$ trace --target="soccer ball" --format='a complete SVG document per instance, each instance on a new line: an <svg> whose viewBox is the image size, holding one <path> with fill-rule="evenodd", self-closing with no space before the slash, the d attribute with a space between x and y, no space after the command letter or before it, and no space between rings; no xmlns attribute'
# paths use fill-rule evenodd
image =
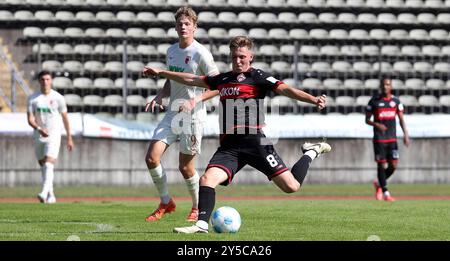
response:
<svg viewBox="0 0 450 261"><path fill-rule="evenodd" d="M241 219L240 215L237 210L231 207L227 206L223 206L215 210L212 215L211 223L213 228L215 232L220 233L237 233L241 225Z"/></svg>

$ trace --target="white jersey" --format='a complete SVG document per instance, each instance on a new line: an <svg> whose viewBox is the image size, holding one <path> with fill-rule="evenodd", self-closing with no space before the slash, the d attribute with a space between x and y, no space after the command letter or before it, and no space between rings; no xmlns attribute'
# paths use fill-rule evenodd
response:
<svg viewBox="0 0 450 261"><path fill-rule="evenodd" d="M56 91L51 90L49 94L47 95L42 94L40 91L33 94L29 96L28 100L27 111L33 114L38 125L39 126L48 130L49 134L48 139L52 139L52 137L59 139L61 135L63 126L62 118L61 113L67 112L67 108L65 100L63 96ZM34 130L34 139L47 140L39 135L39 131Z"/></svg>
<svg viewBox="0 0 450 261"><path fill-rule="evenodd" d="M179 48L179 43L171 45L167 52L166 59L167 69L171 71L182 72L198 75L214 75L220 73L216 65L215 65L213 57L209 50L195 40L194 39L193 43L184 49ZM184 85L174 81L170 81L171 86L170 93L169 111L167 113L175 115L178 111L180 105L179 100L187 100L203 93L206 89L198 87ZM204 103L195 108L192 112L191 116L191 120L196 121L205 121L206 117L206 108Z"/></svg>

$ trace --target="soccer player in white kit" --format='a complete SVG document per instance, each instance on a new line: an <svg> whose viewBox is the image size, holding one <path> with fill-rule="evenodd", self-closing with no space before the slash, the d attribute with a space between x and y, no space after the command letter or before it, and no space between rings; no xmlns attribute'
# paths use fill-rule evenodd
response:
<svg viewBox="0 0 450 261"><path fill-rule="evenodd" d="M163 88L151 102L146 105L146 111L153 110L156 105L161 106L163 97L168 95L170 90L170 99L169 108L165 116L154 131L145 159L151 177L158 191L161 201L157 209L145 219L149 222L160 220L164 214L175 211L176 205L173 199L168 194L167 177L161 163L161 156L174 141L180 140L179 169L184 178L192 199L192 208L187 217L187 221L197 221L198 211L199 176L195 168L195 156L201 153L201 145L203 126L206 116L206 110L204 104L199 101L191 111L179 111L185 104L199 97L203 100L216 96L217 92L204 92L203 88L191 87L187 88L179 83L167 80ZM194 34L197 27L197 16L194 10L189 7L180 7L175 14L176 28L179 38L179 42L171 45L167 52L166 59L167 69L174 71L187 72L199 75L215 75L219 72L214 62L212 54L202 45L194 39Z"/></svg>
<svg viewBox="0 0 450 261"><path fill-rule="evenodd" d="M74 146L70 130L70 126L67 114L67 107L64 97L56 91L52 89L52 74L47 71L43 71L38 74L38 79L40 86L40 90L29 96L27 107L27 116L29 125L34 129L33 138L34 138L35 152L38 162L41 167L43 185L42 190L37 196L40 202L45 203L56 203L56 198L53 189L54 169L54 165L57 159L59 152L63 124L67 134L67 148L70 152Z"/></svg>

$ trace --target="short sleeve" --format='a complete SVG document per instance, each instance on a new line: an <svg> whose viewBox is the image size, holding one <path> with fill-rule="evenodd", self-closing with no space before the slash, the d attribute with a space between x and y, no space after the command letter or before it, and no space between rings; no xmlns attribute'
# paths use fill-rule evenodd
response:
<svg viewBox="0 0 450 261"><path fill-rule="evenodd" d="M399 100L398 103L397 108L398 112L404 112L404 106Z"/></svg>
<svg viewBox="0 0 450 261"><path fill-rule="evenodd" d="M205 76L203 80L205 80L204 81L208 87L209 90L217 90L218 84L218 80L220 79L220 75L223 75L221 74L217 74L219 75L211 76Z"/></svg>
<svg viewBox="0 0 450 261"><path fill-rule="evenodd" d="M206 75L210 76L219 74L219 70L214 61L214 59L211 53L207 51L203 52L202 52L199 63L201 73L203 74L201 75Z"/></svg>
<svg viewBox="0 0 450 261"><path fill-rule="evenodd" d="M254 78L258 86L265 89L275 91L278 87L279 85L283 83L282 81L277 79L271 75L259 69L255 69Z"/></svg>
<svg viewBox="0 0 450 261"><path fill-rule="evenodd" d="M64 113L68 111L67 108L66 102L64 96L61 95L59 99L58 98L59 102L59 107L58 109L60 113Z"/></svg>
<svg viewBox="0 0 450 261"><path fill-rule="evenodd" d="M33 108L31 100L32 100L32 99L31 95L29 98L28 96L27 103L27 112L29 113L33 113Z"/></svg>

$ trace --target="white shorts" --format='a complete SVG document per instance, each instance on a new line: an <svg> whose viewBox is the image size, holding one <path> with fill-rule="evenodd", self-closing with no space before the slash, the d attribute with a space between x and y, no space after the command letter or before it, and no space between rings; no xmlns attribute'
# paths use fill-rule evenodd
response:
<svg viewBox="0 0 450 261"><path fill-rule="evenodd" d="M49 140L44 140L36 139L34 140L35 144L35 153L37 160L41 160L46 156L56 159L58 158L60 147L61 139L60 137L58 138L53 138Z"/></svg>
<svg viewBox="0 0 450 261"><path fill-rule="evenodd" d="M186 126L182 128L172 128L172 123L173 117L170 115L166 115L163 119L158 125L154 131L153 135L152 140L156 140L161 141L165 143L170 146L174 142L178 140L180 141L180 152L187 155L195 155L201 153L201 143L203 131L203 124L200 122L191 122Z"/></svg>

